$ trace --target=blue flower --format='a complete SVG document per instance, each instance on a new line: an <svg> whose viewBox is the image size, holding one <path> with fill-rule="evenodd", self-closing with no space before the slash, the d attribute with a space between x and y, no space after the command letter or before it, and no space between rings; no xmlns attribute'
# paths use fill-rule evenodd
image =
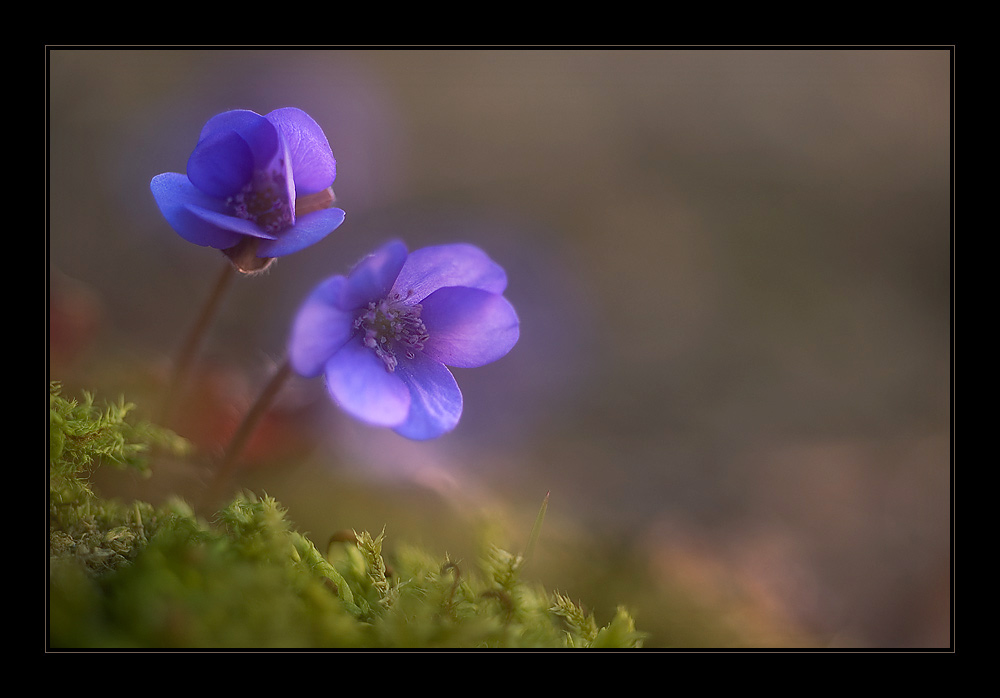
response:
<svg viewBox="0 0 1000 698"><path fill-rule="evenodd" d="M297 108L282 108L263 116L248 110L226 111L210 119L203 128L196 146L187 163L187 174L165 173L152 178L150 188L163 215L175 231L189 242L222 250L242 272L263 270L274 258L293 253L317 242L343 223L344 211L330 207L334 199L332 184L336 175L336 162L324 132L310 116Z"/></svg>
<svg viewBox="0 0 1000 698"><path fill-rule="evenodd" d="M302 305L294 321L289 343L289 357L292 368L305 378L325 374L327 388L335 402L345 411L368 424L390 427L405 437L421 440L440 436L457 426L463 407L463 396L449 367L476 367L495 361L508 353L519 339L519 320L513 307L502 295L507 283L506 272L478 248L465 243L428 247L409 253L404 243L392 241L365 258L346 276L333 276L316 287Z"/></svg>

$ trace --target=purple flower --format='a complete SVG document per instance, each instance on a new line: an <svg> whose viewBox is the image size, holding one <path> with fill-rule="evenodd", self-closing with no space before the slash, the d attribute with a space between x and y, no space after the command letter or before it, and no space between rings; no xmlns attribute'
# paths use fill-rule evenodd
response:
<svg viewBox="0 0 1000 698"><path fill-rule="evenodd" d="M519 321L513 306L501 295L507 285L506 272L478 248L464 243L422 248L409 254L404 243L394 241L386 244L357 264L348 276L334 276L321 283L307 298L295 318L289 343L289 359L295 371L306 378L325 374L327 387L335 402L348 413L370 424L386 426L411 439L430 439L454 429L464 407L462 394L448 366L476 368L505 356L519 339Z"/></svg>
<svg viewBox="0 0 1000 698"><path fill-rule="evenodd" d="M178 234L189 242L222 250L242 272L263 270L274 258L295 252L319 241L342 223L344 211L330 207L335 197L331 187L336 175L336 162L324 132L310 116L297 108L282 108L263 116L248 110L226 111L210 119L203 128L196 146L187 163L187 174L165 173L152 178L150 188L163 215Z"/></svg>

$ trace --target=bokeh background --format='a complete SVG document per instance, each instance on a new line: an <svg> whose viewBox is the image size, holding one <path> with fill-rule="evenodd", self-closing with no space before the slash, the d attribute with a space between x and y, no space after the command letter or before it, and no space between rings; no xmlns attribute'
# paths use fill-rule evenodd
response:
<svg viewBox="0 0 1000 698"><path fill-rule="evenodd" d="M160 171L182 172L203 122L225 109L300 106L325 129L339 164L334 190L347 221L319 245L279 261L263 276L236 279L202 348L198 372L175 427L209 451L220 446L282 355L291 317L309 289L393 236L412 247L456 241L477 243L509 271L508 294L522 319L521 341L507 358L481 369L456 372L467 403L458 431L434 442L417 443L350 421L328 403L321 380L289 382L250 450L239 484L278 497L298 527L320 541L340 529L386 530L388 546L403 540L468 559L483 527L515 550L522 548L544 495L551 492L543 533L529 571L539 582L585 602L605 624L619 602L630 608L652 647L948 647L950 642L950 288L950 50L669 50L51 50L48 57L48 371L52 379L111 398L123 394L151 417L173 356L225 262L220 252L183 242L160 217L147 184ZM194 497L205 475L192 465L168 464L143 483L103 482L151 499L171 491Z"/></svg>

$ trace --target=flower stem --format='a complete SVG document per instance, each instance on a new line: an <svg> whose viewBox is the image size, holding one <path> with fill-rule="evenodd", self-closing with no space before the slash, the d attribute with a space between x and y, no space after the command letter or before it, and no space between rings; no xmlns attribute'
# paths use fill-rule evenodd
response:
<svg viewBox="0 0 1000 698"><path fill-rule="evenodd" d="M240 455L247 444L261 418L265 415L274 399L291 373L291 366L287 358L277 369L254 403L245 415L230 441L223 455L209 491L210 497L214 500L231 476L235 469Z"/></svg>
<svg viewBox="0 0 1000 698"><path fill-rule="evenodd" d="M161 423L168 423L189 374L194 357L209 325L219 306L224 295L234 276L233 266L227 260L200 314L181 348L173 368L173 374L167 388L167 393L161 410Z"/></svg>

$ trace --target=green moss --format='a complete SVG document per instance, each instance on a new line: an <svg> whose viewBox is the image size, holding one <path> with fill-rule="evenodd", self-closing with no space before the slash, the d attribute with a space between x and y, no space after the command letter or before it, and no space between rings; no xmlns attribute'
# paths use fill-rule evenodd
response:
<svg viewBox="0 0 1000 698"><path fill-rule="evenodd" d="M91 490L86 477L103 462L148 472L148 454L161 447L182 456L189 446L172 433L146 424L130 424L125 401L99 410L88 395L79 403L62 398L54 384L50 391L50 645L54 648L284 648L363 647L367 648L638 647L643 639L624 608L603 628L577 604L521 579L524 558L491 545L476 563L452 560L403 543L388 554L385 531L373 538L366 530L331 542L323 553L295 528L276 499L246 491L238 495L209 522L199 518L184 502L176 499L159 508L140 501L124 504L103 500Z"/></svg>

